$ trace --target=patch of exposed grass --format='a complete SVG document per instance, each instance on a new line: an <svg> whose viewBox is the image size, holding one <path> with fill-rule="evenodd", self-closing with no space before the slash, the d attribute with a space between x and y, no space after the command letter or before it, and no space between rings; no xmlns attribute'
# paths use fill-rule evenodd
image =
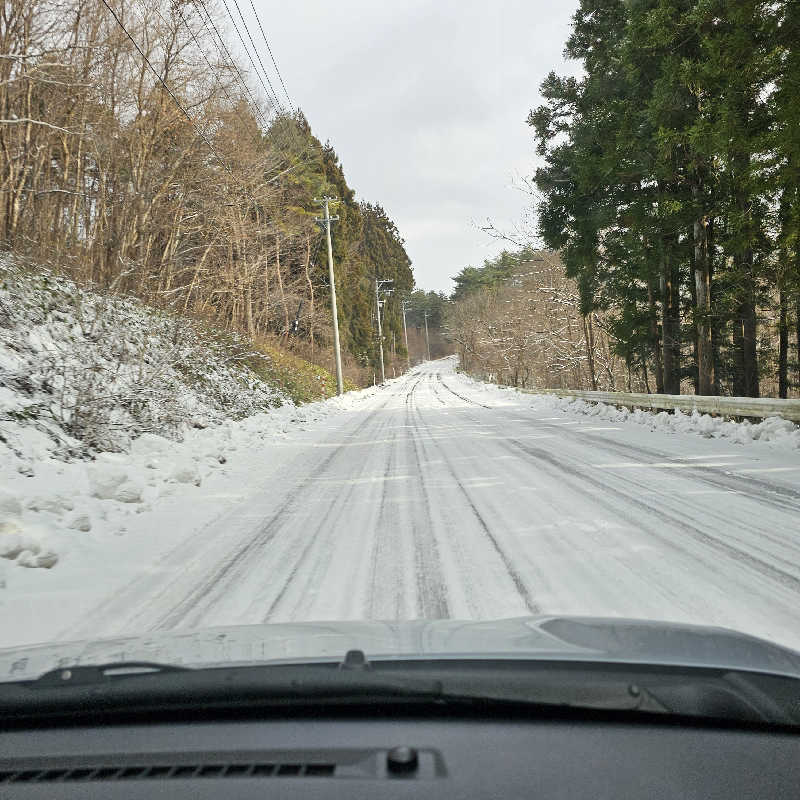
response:
<svg viewBox="0 0 800 800"><path fill-rule="evenodd" d="M336 396L336 378L329 371L271 343L261 340L253 344L257 351L264 354L263 358L255 353L246 363L261 379L276 387L291 398L296 403L312 402ZM344 387L347 392L359 387L345 379Z"/></svg>

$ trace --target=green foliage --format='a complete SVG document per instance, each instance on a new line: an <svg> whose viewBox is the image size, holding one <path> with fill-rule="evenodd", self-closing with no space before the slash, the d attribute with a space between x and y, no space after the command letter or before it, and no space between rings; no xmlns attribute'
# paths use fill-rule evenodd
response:
<svg viewBox="0 0 800 800"><path fill-rule="evenodd" d="M287 351L259 342L256 346L257 352L251 355L246 364L261 380L279 389L297 403L311 402L329 398L336 395L336 379L330 372ZM345 379L345 390L350 391L359 388Z"/></svg>
<svg viewBox="0 0 800 800"><path fill-rule="evenodd" d="M709 344L713 358L702 362L702 372L717 392L758 395L767 357L759 370L758 330L774 320L777 297L800 296L798 243L800 152L799 74L800 12L792 0L581 0L565 52L585 67L580 80L550 74L540 86L545 102L527 118L545 162L534 177L542 198L538 206L539 234L546 245L560 252L568 275L578 281L583 315L595 309L610 310L617 353L655 371L659 388L675 391L681 376L700 374L699 350ZM465 292L485 278L479 271L464 271L459 289ZM708 299L695 292L701 278L711 286Z"/></svg>
<svg viewBox="0 0 800 800"><path fill-rule="evenodd" d="M327 194L338 201L331 205L331 214L339 218L332 223L332 246L337 292L339 324L342 347L350 351L362 366L378 365L377 327L375 323L374 278L393 280L394 293L385 305L383 315L384 339L390 338L393 332L398 340L402 341L402 318L399 297L412 289L414 281L410 260L397 227L380 204L357 200L354 190L347 183L343 168L335 151L329 144L322 145L313 135L306 119L299 113L293 117L279 116L270 131L291 145L294 163L282 182L283 193L280 203L291 209L284 226L288 235L293 225L321 214L317 199ZM313 259L310 272L319 298L329 304L330 291L322 228L315 233L317 258Z"/></svg>
<svg viewBox="0 0 800 800"><path fill-rule="evenodd" d="M456 286L450 298L455 301L463 299L476 290L495 287L507 282L520 265L534 258L536 251L533 247L526 247L514 252L504 250L497 257L486 259L481 267L468 266L461 270L453 279Z"/></svg>

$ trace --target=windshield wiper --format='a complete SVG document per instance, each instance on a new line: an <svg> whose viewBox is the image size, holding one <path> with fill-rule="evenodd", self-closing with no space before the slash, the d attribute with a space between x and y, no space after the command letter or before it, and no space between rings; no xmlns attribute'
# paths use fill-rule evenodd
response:
<svg viewBox="0 0 800 800"><path fill-rule="evenodd" d="M704 718L742 723L799 725L800 717L793 711L800 683L795 679L718 670L591 663L542 662L478 659L435 661L378 661L371 663L357 650L340 662L216 666L195 668L147 662L122 662L100 665L68 667L46 673L36 680L0 684L0 719L8 721L121 714L174 713L253 713L309 707L317 711L347 706L456 707L479 713L494 709L525 713L600 712Z"/></svg>
<svg viewBox="0 0 800 800"><path fill-rule="evenodd" d="M349 650L340 664L312 664L299 667L267 666L269 672L259 674L257 681L262 699L276 701L324 700L328 702L384 700L389 698L419 701L474 703L505 703L619 710L645 710L662 712L668 710L649 693L638 686L619 681L573 684L541 682L531 682L530 678L487 683L484 676L470 671L467 682L459 669L446 677L448 689L441 678L430 678L414 672L396 674L383 668L375 672L362 650ZM198 688L206 683L204 670L154 662L122 661L98 665L64 667L46 672L28 685L32 688L107 686L111 680L116 689L130 690L131 686L119 687L120 678L158 677L175 673L196 672L199 682L181 675L182 686ZM231 689L250 690L243 682L227 680L245 667L215 667L209 676L213 680L225 677ZM164 681L148 682L151 691L165 686Z"/></svg>
<svg viewBox="0 0 800 800"><path fill-rule="evenodd" d="M137 675L149 675L190 671L190 667L146 661L121 661L97 665L81 665L61 667L44 673L31 683L35 686L71 686L91 684L96 684L106 680Z"/></svg>
<svg viewBox="0 0 800 800"><path fill-rule="evenodd" d="M53 670L32 681L0 684L0 718L9 721L25 719L122 713L172 712L249 711L260 709L314 707L412 705L456 706L481 711L497 708L509 710L597 709L607 711L667 711L644 689L631 690L627 682L572 685L538 684L534 675L517 675L511 683L499 682L496 672L473 667L466 670L459 662L425 672L389 667L384 663L374 670L365 658L349 654L342 664L328 663L190 668L146 662L121 662L103 665L70 667Z"/></svg>

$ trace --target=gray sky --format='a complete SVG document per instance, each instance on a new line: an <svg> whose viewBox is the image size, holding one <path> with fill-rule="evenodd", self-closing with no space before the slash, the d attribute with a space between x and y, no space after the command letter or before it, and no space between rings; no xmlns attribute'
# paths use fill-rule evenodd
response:
<svg viewBox="0 0 800 800"><path fill-rule="evenodd" d="M574 65L566 66L561 55L577 0L408 0L400 2L297 0L254 0L293 103L303 109L317 137L331 142L341 159L347 181L361 199L381 203L404 236L418 287L451 290L450 278L466 265L478 265L502 248L474 226L489 217L500 227L508 228L518 221L530 201L512 185L516 176L531 175L536 160L532 132L525 123L528 111L539 103L538 85L550 70L575 72Z"/></svg>

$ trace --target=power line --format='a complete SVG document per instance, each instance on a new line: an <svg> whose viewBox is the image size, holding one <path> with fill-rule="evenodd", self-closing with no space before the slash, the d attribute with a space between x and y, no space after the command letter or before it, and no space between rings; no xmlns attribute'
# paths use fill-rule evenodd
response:
<svg viewBox="0 0 800 800"><path fill-rule="evenodd" d="M270 93L271 87L268 89L258 69L233 15L228 5L227 0L222 0L222 3L234 27L234 29L245 53L268 99L275 109L281 110L280 105L274 95L274 90ZM233 0L240 17L245 23L237 2Z"/></svg>
<svg viewBox="0 0 800 800"><path fill-rule="evenodd" d="M206 55L205 51L181 10L180 5L176 3L174 6L177 12L204 60L213 74L217 72ZM235 105L233 98L229 94L222 81L220 79L219 83L226 97L232 105ZM262 125L266 126L264 118L258 106L254 104L254 112L259 118ZM201 15L201 19L210 37L214 40L214 38ZM156 11L163 21L163 18L156 7Z"/></svg>
<svg viewBox="0 0 800 800"><path fill-rule="evenodd" d="M273 85L264 66L259 52L256 47L248 27L237 0L232 0L235 6L243 25L253 50L257 58L263 74L266 79L276 104L281 111L285 111L278 99L277 92L275 92Z"/></svg>
<svg viewBox="0 0 800 800"><path fill-rule="evenodd" d="M257 22L274 67L292 112L294 115L295 111L293 106L283 79L268 41L265 35L258 13L252 0L250 0L250 4Z"/></svg>
<svg viewBox="0 0 800 800"><path fill-rule="evenodd" d="M186 109L155 68L147 56L124 25L115 11L106 0L101 0L112 15L117 23L168 94L190 123L198 136L202 139L223 166L233 178L233 174L227 162L221 157L205 134L199 129Z"/></svg>
<svg viewBox="0 0 800 800"><path fill-rule="evenodd" d="M281 144L275 135L250 91L235 63L231 60L231 64L240 82L249 96L254 113L266 134L272 138L277 150L281 151ZM211 71L215 73L215 68L210 62L202 46L181 10L179 5L175 6L182 21L192 38L206 63ZM207 33L215 44L220 55L224 59L223 52L201 14L200 18ZM220 86L231 104L236 105L220 79ZM219 36L215 25L214 32ZM230 56L226 47L225 51ZM161 14L157 11L162 19Z"/></svg>
<svg viewBox="0 0 800 800"><path fill-rule="evenodd" d="M192 126L197 136L201 138L216 159L254 204L258 206L258 202L250 190L238 180L224 157L220 154L206 135L197 125L187 110L156 69L145 53L125 26L120 18L107 0L102 0L103 3L153 74L176 105ZM252 99L252 95L228 51L202 0L197 1L202 6L219 38L220 43L231 60L231 63L244 87ZM280 144L276 141L271 128L265 124L257 104L253 99L256 112L261 118L267 135L272 136L278 150L281 150ZM197 41L196 37L181 13L181 18L201 51L202 53L202 48ZM265 182L272 183L288 171L284 170ZM313 143L309 141L307 148L300 155L304 155ZM227 98L233 102L224 87ZM206 58L206 62L213 71L213 68ZM163 16L159 15L163 22ZM210 33L206 25L206 31ZM288 169L294 169L293 165Z"/></svg>
<svg viewBox="0 0 800 800"><path fill-rule="evenodd" d="M204 18L201 13L200 17L206 31L214 43L223 61L229 62L248 96L260 120L265 133L272 139L273 143L279 151L283 151L284 156L289 160L290 144L285 136L282 143L271 126L266 121L254 96L237 65L203 0L195 0L196 4L206 13ZM214 35L209 28L208 23L213 27ZM227 9L229 17L231 12Z"/></svg>
<svg viewBox="0 0 800 800"><path fill-rule="evenodd" d="M118 16L107 0L101 0L132 44L143 60L167 93L189 122L197 135L203 141L220 164L228 173L232 179L252 201L257 206L258 202L253 194L234 174L230 166L225 159L217 150L204 132L200 130L186 109L155 68L152 63Z"/></svg>
<svg viewBox="0 0 800 800"><path fill-rule="evenodd" d="M236 64L235 60L226 46L223 38L204 3L204 0L196 0L198 6L204 11L207 18L213 29L214 34L212 34L205 19L201 13L200 17L204 27L214 43L224 62L226 57L250 99L259 116L266 131L270 128L266 123L255 98Z"/></svg>
<svg viewBox="0 0 800 800"><path fill-rule="evenodd" d="M239 5L238 0L232 0L260 66L264 77L272 93L271 99L279 113L286 114L285 110L279 100L265 68L260 55L257 49ZM237 35L258 78L268 97L271 97L245 42L227 5L226 0L222 0L224 6L234 25ZM296 139L296 134L294 137L290 136L286 138Z"/></svg>
<svg viewBox="0 0 800 800"><path fill-rule="evenodd" d="M177 4L176 9L183 23L197 47L210 70L215 73L215 68L211 63L205 53L203 48L191 27ZM257 103L252 109L260 121L267 135L272 138L277 150L281 151L281 145L276 139L272 130L266 121ZM226 97L233 107L234 101L228 92L221 80L218 80L219 84ZM289 170L282 170L265 182L270 183L274 182ZM213 37L207 26L205 26L205 21L201 18L208 34ZM166 22L156 7L156 12L161 19ZM246 89L247 85L242 81Z"/></svg>
<svg viewBox="0 0 800 800"><path fill-rule="evenodd" d="M223 50L238 76L254 106L259 107L251 91L236 64L234 59L225 43L223 38L212 18L210 13L205 5L204 0L196 0L197 4L202 8L209 22L213 28L219 43L212 37L221 55ZM232 14L226 0L222 0L223 5L233 25L234 29L248 59L265 92L267 98L274 109L277 108L278 112L283 112L284 110L277 101L276 97L271 96L258 70L241 33L235 19ZM284 134L282 143L278 141L277 134L274 133L271 127L262 122L266 132L273 140L276 146L279 150L283 149L290 150L292 145L295 144L296 136L292 137L288 135ZM298 155L302 156L312 148L312 143L308 142L303 150ZM241 11L236 3L237 10L244 23ZM207 24L204 18L203 23L209 33ZM266 81L270 82L268 76ZM246 23L244 28L247 30ZM222 48L220 51L220 44ZM272 88L271 81L270 88ZM252 43L252 37L250 39Z"/></svg>

